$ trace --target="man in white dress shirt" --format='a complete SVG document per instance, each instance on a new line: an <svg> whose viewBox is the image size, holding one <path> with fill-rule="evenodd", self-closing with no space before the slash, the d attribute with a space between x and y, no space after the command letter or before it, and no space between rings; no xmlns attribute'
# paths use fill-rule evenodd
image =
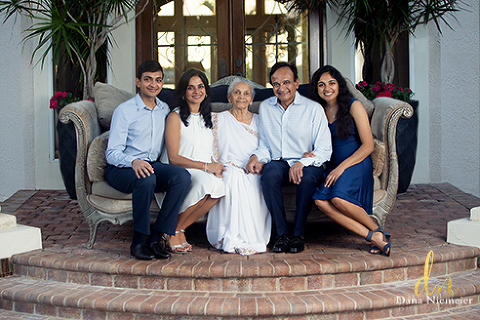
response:
<svg viewBox="0 0 480 320"><path fill-rule="evenodd" d="M263 101L260 106L259 147L252 155L247 165L247 170L253 173L261 173L262 189L267 206L273 218L278 236L273 247L273 252L284 252L297 253L304 250L304 232L306 220L312 204L311 199L323 175L325 161L330 160L331 150L331 137L326 116L320 104L300 95L297 91L299 84L298 72L296 66L283 62L274 64L270 72L270 79L275 96ZM283 199L282 186L290 183L297 185L296 200L296 211L292 233L288 230ZM314 156L301 158L304 154L313 150Z"/></svg>

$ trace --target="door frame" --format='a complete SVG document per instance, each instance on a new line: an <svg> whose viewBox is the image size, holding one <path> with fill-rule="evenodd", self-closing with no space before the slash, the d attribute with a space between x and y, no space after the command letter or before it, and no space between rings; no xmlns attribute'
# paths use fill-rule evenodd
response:
<svg viewBox="0 0 480 320"><path fill-rule="evenodd" d="M228 39L231 41L221 41L217 44L218 50L218 57L217 66L219 74L219 78L230 75L238 75L245 76L245 54L244 41L232 41L232 39L244 39L245 25L244 1L232 0L216 1L217 17L229 17L227 25L217 22L217 33L218 39ZM154 42L155 37L153 20L155 16L155 13L152 1L149 1L144 10L135 20L136 45L136 57L135 59L137 66L145 60L157 60ZM309 15L309 62L311 74L326 62L326 18L324 10L317 11ZM137 6L137 11L141 8Z"/></svg>

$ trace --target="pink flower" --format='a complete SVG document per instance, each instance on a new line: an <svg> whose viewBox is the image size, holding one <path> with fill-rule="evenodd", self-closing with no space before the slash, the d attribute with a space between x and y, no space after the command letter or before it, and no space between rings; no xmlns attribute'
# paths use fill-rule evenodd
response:
<svg viewBox="0 0 480 320"><path fill-rule="evenodd" d="M58 105L58 101L52 98L51 100L50 98L50 108L52 109L56 109Z"/></svg>
<svg viewBox="0 0 480 320"><path fill-rule="evenodd" d="M387 91L383 92L379 92L376 97L390 97L392 96L390 91Z"/></svg>
<svg viewBox="0 0 480 320"><path fill-rule="evenodd" d="M61 95L63 98L67 97L67 92L62 92Z"/></svg>
<svg viewBox="0 0 480 320"><path fill-rule="evenodd" d="M373 99L377 97L390 97L408 102L409 102L413 94L410 88L404 87L396 86L391 83L385 83L380 81L376 81L375 84L369 84L365 81L359 81L355 87L368 99Z"/></svg>

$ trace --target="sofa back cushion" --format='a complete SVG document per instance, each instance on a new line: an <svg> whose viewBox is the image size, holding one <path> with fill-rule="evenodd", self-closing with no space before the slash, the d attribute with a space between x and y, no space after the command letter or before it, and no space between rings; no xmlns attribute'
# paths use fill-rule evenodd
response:
<svg viewBox="0 0 480 320"><path fill-rule="evenodd" d="M128 100L136 95L133 93L122 90L108 84L97 82L94 88L94 98L100 124L105 130L109 130L112 116L114 110L118 105L127 100Z"/></svg>
<svg viewBox="0 0 480 320"><path fill-rule="evenodd" d="M108 143L109 131L102 134L94 139L91 144L88 150L87 159L87 171L88 177L91 182L97 182L105 180L105 170L107 163L105 154L107 147Z"/></svg>
<svg viewBox="0 0 480 320"><path fill-rule="evenodd" d="M360 101L366 110L366 111L368 115L369 119L371 119L374 109L374 104L363 95L348 78L345 78L347 83L347 85L354 98Z"/></svg>

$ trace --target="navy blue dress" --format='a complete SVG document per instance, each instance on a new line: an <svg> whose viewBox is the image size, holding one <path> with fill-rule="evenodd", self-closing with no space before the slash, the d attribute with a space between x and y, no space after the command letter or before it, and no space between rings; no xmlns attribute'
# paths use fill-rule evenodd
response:
<svg viewBox="0 0 480 320"><path fill-rule="evenodd" d="M373 165L370 155L361 162L346 169L333 186L325 187L323 183L317 189L313 196L313 199L328 200L334 197L338 197L361 207L370 215L372 214L373 196L373 188L374 184L373 177ZM354 122L352 118L352 126L350 134L347 138L341 139L336 136L336 121L328 125L331 132L332 140L332 154L331 159L327 164L327 169L325 172L325 177L344 160L349 157L361 146L361 142L359 134ZM351 105L354 101L352 98Z"/></svg>

